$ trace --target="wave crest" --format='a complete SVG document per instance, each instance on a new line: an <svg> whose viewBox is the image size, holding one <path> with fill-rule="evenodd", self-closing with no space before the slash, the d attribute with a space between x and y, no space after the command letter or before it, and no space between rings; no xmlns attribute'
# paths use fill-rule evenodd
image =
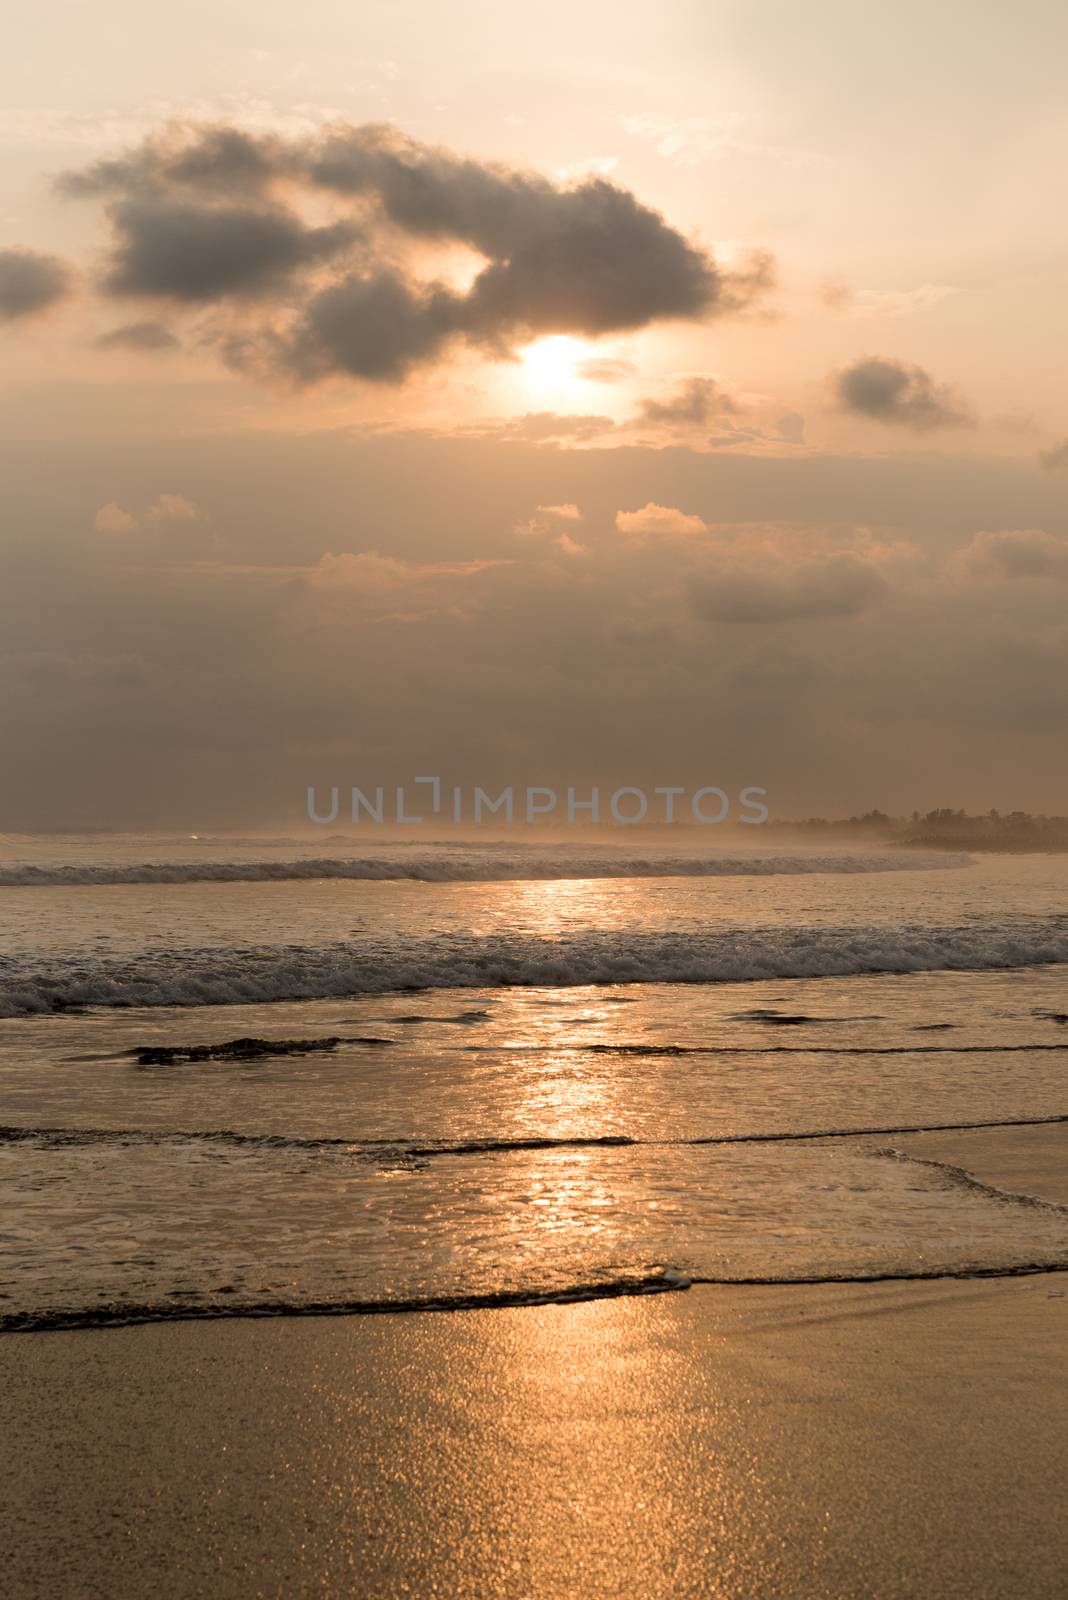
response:
<svg viewBox="0 0 1068 1600"><path fill-rule="evenodd" d="M552 987L623 984L695 984L947 970L998 970L1068 963L1068 917L1041 921L922 929L770 928L731 932L642 933L595 930L551 939L517 935L473 935L324 945L154 950L121 957L34 962L32 958L0 958L0 1017L55 1012L82 1007L182 1007L322 999L420 989L482 989L517 986Z"/></svg>
<svg viewBox="0 0 1068 1600"><path fill-rule="evenodd" d="M484 882L570 879L763 876L825 874L854 874L959 868L972 864L968 855L933 851L887 851L862 853L709 854L650 851L646 853L551 851L539 854L518 850L451 851L416 855L409 853L279 860L59 864L44 866L22 863L0 866L0 887L49 887L101 885L303 881L329 879L368 881Z"/></svg>

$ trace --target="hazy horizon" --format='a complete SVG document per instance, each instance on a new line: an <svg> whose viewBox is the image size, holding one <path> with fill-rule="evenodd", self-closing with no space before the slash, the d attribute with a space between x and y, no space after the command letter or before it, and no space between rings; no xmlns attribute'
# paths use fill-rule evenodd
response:
<svg viewBox="0 0 1068 1600"><path fill-rule="evenodd" d="M299 826L308 785L394 785L426 773L460 785L761 787L777 818L952 806L1064 814L1068 696L1068 413L1052 352L1064 327L1064 222L1045 194L1060 179L1067 16L1056 5L900 7L888 18L829 0L803 13L785 4L548 5L527 16L482 4L305 8L298 47L279 3L150 16L122 0L94 13L56 1L15 8L6 63L0 230L4 532L0 544L0 829Z"/></svg>

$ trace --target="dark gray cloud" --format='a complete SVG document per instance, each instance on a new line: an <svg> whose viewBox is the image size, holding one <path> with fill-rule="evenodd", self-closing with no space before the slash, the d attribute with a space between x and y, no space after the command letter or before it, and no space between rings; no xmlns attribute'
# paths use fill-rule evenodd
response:
<svg viewBox="0 0 1068 1600"><path fill-rule="evenodd" d="M118 327L99 337L95 342L98 348L109 349L125 349L150 352L180 349L180 340L163 324L156 321L141 321Z"/></svg>
<svg viewBox="0 0 1068 1600"><path fill-rule="evenodd" d="M441 284L422 290L394 272L382 270L370 275L352 274L322 290L309 301L294 336L282 353L282 361L303 379L312 379L334 370L373 380L395 380L403 378L413 365L433 359L457 329L462 301Z"/></svg>
<svg viewBox="0 0 1068 1600"><path fill-rule="evenodd" d="M56 185L59 192L75 199L158 192L183 188L217 196L261 196L269 191L277 177L294 165L288 154L289 147L277 136L254 134L223 125L187 129L177 125L147 139L141 145L117 157L105 158L89 166L61 174Z"/></svg>
<svg viewBox="0 0 1068 1600"><path fill-rule="evenodd" d="M685 380L672 394L661 400L653 399L642 400L638 419L643 422L679 426L701 426L710 424L721 417L734 415L736 407L731 395L712 377L695 376Z"/></svg>
<svg viewBox="0 0 1068 1600"><path fill-rule="evenodd" d="M282 207L199 203L168 195L137 195L117 203L110 212L116 239L114 258L103 285L110 295L126 297L163 297L186 303L212 303L228 297L264 297L284 289L296 269L343 253L355 242L359 230L351 223L307 229L293 213Z"/></svg>
<svg viewBox="0 0 1068 1600"><path fill-rule="evenodd" d="M866 610L881 597L887 587L884 580L871 564L852 554L842 554L800 565L791 571L728 569L714 576L694 575L688 583L688 597L694 613L705 620L744 623L782 622L803 618L853 617Z"/></svg>
<svg viewBox="0 0 1068 1600"><path fill-rule="evenodd" d="M62 193L105 199L115 247L103 286L110 295L155 297L223 307L239 299L275 300L274 319L257 340L242 329L240 343L257 342L261 358L305 381L335 371L373 380L399 380L415 365L439 358L449 341L466 340L504 358L526 340L549 333L597 335L640 328L661 320L702 318L739 311L769 286L773 276L771 258L757 252L736 271L727 271L629 191L596 176L566 188L538 174L476 161L412 140L390 126L334 127L309 140L252 135L226 126L170 131L121 156L61 178ZM464 291L413 277L397 264L406 244L432 241L469 247L485 262ZM329 227L309 228L294 209L301 194L342 211ZM341 271L334 281L303 283L303 268L330 264ZM624 374L625 366L608 363L590 370L603 382Z"/></svg>
<svg viewBox="0 0 1068 1600"><path fill-rule="evenodd" d="M13 248L0 251L0 321L12 321L44 311L69 293L72 276L68 267L56 257L24 249Z"/></svg>
<svg viewBox="0 0 1068 1600"><path fill-rule="evenodd" d="M1037 457L1039 464L1046 469L1053 471L1068 468L1068 438L1045 450L1040 450Z"/></svg>
<svg viewBox="0 0 1068 1600"><path fill-rule="evenodd" d="M886 423L922 431L940 427L971 425L973 419L965 402L948 386L938 385L922 367L886 358L863 357L833 376L832 387L841 409Z"/></svg>

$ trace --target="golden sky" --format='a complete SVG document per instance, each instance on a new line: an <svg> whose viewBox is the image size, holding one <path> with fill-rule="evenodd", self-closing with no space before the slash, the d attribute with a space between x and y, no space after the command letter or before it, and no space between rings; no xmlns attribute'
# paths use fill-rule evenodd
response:
<svg viewBox="0 0 1068 1600"><path fill-rule="evenodd" d="M767 783L780 812L953 802L1047 806L1061 796L1068 569L1068 417L1057 353L1064 344L1065 9L1058 5L777 3L364 4L84 5L18 2L9 13L0 76L0 409L7 441L4 630L7 802L24 820L88 762L92 816L164 818L177 781L183 807L210 780L217 815L274 815L305 773L321 782L361 752L392 770L438 755L461 765L696 777L714 760L743 783Z"/></svg>

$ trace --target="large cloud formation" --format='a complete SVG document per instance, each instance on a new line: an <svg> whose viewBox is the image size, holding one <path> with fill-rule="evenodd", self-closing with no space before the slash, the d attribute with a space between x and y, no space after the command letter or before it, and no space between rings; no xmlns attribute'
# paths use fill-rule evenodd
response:
<svg viewBox="0 0 1068 1600"><path fill-rule="evenodd" d="M885 423L923 431L940 427L969 425L972 419L966 405L948 386L936 384L929 373L920 366L880 357L864 357L835 375L832 388L842 409Z"/></svg>
<svg viewBox="0 0 1068 1600"><path fill-rule="evenodd" d="M507 358L518 343L553 332L596 336L640 328L661 320L702 318L738 310L767 288L773 276L770 258L758 251L738 270L728 272L627 190L596 176L568 188L534 173L469 159L415 141L389 125L334 126L311 138L291 139L222 127L171 130L126 153L59 180L67 196L104 198L114 239L101 287L109 296L225 310L237 324L221 336L224 352L236 365L265 365L308 381L336 371L369 380L398 381L460 340ZM433 256L459 247L475 257L475 276L463 289L445 280ZM310 206L331 219L313 226L306 218ZM248 306L261 307L260 323L248 325ZM418 272L412 258L431 262L429 277Z"/></svg>
<svg viewBox="0 0 1068 1600"><path fill-rule="evenodd" d="M66 295L70 285L70 272L63 262L53 256L22 249L0 250L0 321L12 321L44 311Z"/></svg>

